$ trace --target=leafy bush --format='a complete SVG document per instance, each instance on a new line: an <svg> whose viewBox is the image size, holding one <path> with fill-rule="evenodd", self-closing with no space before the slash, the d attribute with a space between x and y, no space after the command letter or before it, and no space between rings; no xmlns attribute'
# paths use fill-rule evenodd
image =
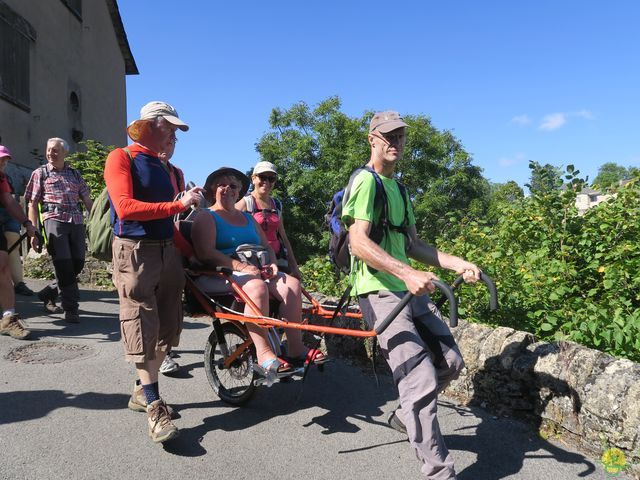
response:
<svg viewBox="0 0 640 480"><path fill-rule="evenodd" d="M326 295L338 297L343 294L348 284L345 276L339 280L337 279L333 268L327 256L317 256L311 258L300 267L303 276L304 286L308 291L319 292Z"/></svg>
<svg viewBox="0 0 640 480"><path fill-rule="evenodd" d="M470 289L462 295L461 313L472 320L509 326L535 333L540 340L568 339L609 353L636 361L640 361L640 278L637 274L640 268L640 179L636 179L619 191L617 197L589 210L581 217L575 208L575 193L584 183L570 165L565 176L571 186L565 190L545 190L522 199L500 205L500 214L495 225L474 221L467 224L458 238L445 240L438 246L441 250L465 257L483 267L496 281L500 293L501 309L494 315L486 311L486 289Z"/></svg>
<svg viewBox="0 0 640 480"><path fill-rule="evenodd" d="M55 278L53 266L50 257L47 255L44 255L36 257L25 256L23 268L25 276L29 278L51 280Z"/></svg>
<svg viewBox="0 0 640 480"><path fill-rule="evenodd" d="M67 160L72 166L80 171L91 192L91 197L94 201L105 187L104 174L104 168L108 154L116 147L112 146L105 146L99 142L94 140L79 142L87 149L84 151L78 151L68 156Z"/></svg>

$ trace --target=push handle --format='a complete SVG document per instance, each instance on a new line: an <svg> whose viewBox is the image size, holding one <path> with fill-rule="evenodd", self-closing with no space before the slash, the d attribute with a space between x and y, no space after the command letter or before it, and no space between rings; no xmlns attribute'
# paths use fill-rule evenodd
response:
<svg viewBox="0 0 640 480"><path fill-rule="evenodd" d="M378 336L383 333L400 312L410 302L413 297L413 293L407 293L382 322L374 330Z"/></svg>
<svg viewBox="0 0 640 480"><path fill-rule="evenodd" d="M490 311L494 311L498 309L498 301L497 290L494 281L486 273L482 272L480 274L480 281L486 284L489 291L490 295L489 307ZM451 287L454 290L460 286L464 281L463 276L461 275L456 278ZM439 308L443 305L447 298L443 297L436 302L436 306Z"/></svg>
<svg viewBox="0 0 640 480"><path fill-rule="evenodd" d="M450 303L449 323L451 327L455 327L458 323L457 300L451 288L444 283L438 280L430 280L439 290L441 290ZM379 335L384 332L400 312L410 302L413 297L413 294L407 293L388 315L374 330L378 336Z"/></svg>
<svg viewBox="0 0 640 480"><path fill-rule="evenodd" d="M432 283L441 290L445 297L449 302L449 323L451 327L456 327L458 324L458 305L457 300L454 294L453 289L446 284L438 280L432 280Z"/></svg>

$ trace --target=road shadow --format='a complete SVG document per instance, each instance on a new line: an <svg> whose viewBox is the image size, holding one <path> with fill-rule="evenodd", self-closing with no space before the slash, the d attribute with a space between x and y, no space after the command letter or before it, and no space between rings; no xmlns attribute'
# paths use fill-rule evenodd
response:
<svg viewBox="0 0 640 480"><path fill-rule="evenodd" d="M39 419L45 417L56 409L68 407L95 410L122 410L122 406L127 403L129 396L122 394L105 394L90 392L75 395L59 390L32 390L24 391L0 392L0 424L7 424Z"/></svg>
<svg viewBox="0 0 640 480"><path fill-rule="evenodd" d="M328 435L340 432L355 433L361 429L357 422L388 426L378 418L383 414L382 407L391 399L396 397L397 393L390 381L383 382L379 389L373 378L357 369L345 366L336 362L325 365L324 373L319 372L313 367L304 383L300 380L276 384L269 388L259 387L252 398L244 406L228 411L228 406L219 400L205 403L173 405L180 411L192 408L208 408L225 407L223 412L205 418L201 424L191 428L180 429L180 437L164 446L166 451L175 455L191 457L204 455L208 452L202 445L202 439L211 432L220 431L230 432L243 430L301 410L321 408L325 412L314 416L300 426L305 429L315 425L321 427L321 434Z"/></svg>
<svg viewBox="0 0 640 480"><path fill-rule="evenodd" d="M16 296L16 306L17 310L25 320L27 327L31 332L29 340L39 340L45 337L68 338L83 337L87 339L94 339L100 342L116 342L120 340L120 327L118 314L105 312L106 307L94 308L98 305L108 304L113 305L118 303L116 292L93 290L80 290L80 322L76 324L65 322L64 313L58 314L50 314L44 310L43 304L35 295L30 297Z"/></svg>
<svg viewBox="0 0 640 480"><path fill-rule="evenodd" d="M473 377L474 395L470 404L484 406L505 405L505 398L510 397L516 399L512 404L518 408L500 407L499 417L479 408L459 408L452 404L446 405L444 410L462 415L472 414L480 420L476 425L464 428L457 434L444 436L449 449L475 452L478 460L458 473L459 480L497 480L518 474L522 470L525 459L551 459L556 462L584 466L578 474L578 478L587 477L596 471L595 465L584 455L567 451L542 437L539 432L543 426L542 413L551 401L560 397L571 405L576 419L581 407L580 395L566 382L547 374L534 372L535 363L542 357L556 351L557 345L543 344L531 351L525 351L517 357L509 369L505 369L504 365L511 365L500 355L488 358L481 369ZM502 351L511 351L509 346ZM519 419L504 418L504 416L513 417Z"/></svg>

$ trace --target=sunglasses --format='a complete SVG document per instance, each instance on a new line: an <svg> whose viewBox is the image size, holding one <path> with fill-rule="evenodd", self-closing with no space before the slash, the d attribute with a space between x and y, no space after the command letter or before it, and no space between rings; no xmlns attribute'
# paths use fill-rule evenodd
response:
<svg viewBox="0 0 640 480"><path fill-rule="evenodd" d="M275 183L277 179L278 178L274 175L269 175L257 174L258 178L262 181L273 183Z"/></svg>
<svg viewBox="0 0 640 480"><path fill-rule="evenodd" d="M231 190L239 190L240 188L240 186L236 184L217 184L217 188L227 188Z"/></svg>
<svg viewBox="0 0 640 480"><path fill-rule="evenodd" d="M382 133L375 132L371 134L385 141L388 144L392 144L396 145L401 143L405 137L405 133L397 133L393 134L387 133L382 134Z"/></svg>

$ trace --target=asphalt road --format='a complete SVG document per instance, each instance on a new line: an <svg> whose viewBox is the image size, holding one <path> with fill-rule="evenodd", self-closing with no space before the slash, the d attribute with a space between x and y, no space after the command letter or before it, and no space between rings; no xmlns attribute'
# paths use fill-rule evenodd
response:
<svg viewBox="0 0 640 480"><path fill-rule="evenodd" d="M177 376L161 378L161 392L167 402L179 410L181 417L175 422L182 432L179 438L164 445L153 444L147 437L145 415L126 409L134 378L133 368L123 361L117 316L117 299L112 293L82 290L81 324L65 324L61 315L45 316L36 297L19 297L18 307L34 334L31 341L20 341L0 336L0 479L223 479L227 480L294 479L421 479L418 461L403 436L386 426L385 419L396 403L396 393L389 378L383 377L378 388L371 373L338 361L327 364L323 374L313 369L303 387L301 381L261 388L245 407L232 408L220 401L209 387L203 367L203 347L211 327L204 320L187 320L177 360L182 367ZM564 445L543 440L526 425L514 420L494 417L481 409L464 407L442 397L438 414L447 444L454 455L459 480L607 478L597 459L590 459ZM30 344L47 346L52 349L35 359L57 360L79 353L83 357L47 364L25 363L26 357L14 349ZM33 289L44 283L29 281Z"/></svg>

